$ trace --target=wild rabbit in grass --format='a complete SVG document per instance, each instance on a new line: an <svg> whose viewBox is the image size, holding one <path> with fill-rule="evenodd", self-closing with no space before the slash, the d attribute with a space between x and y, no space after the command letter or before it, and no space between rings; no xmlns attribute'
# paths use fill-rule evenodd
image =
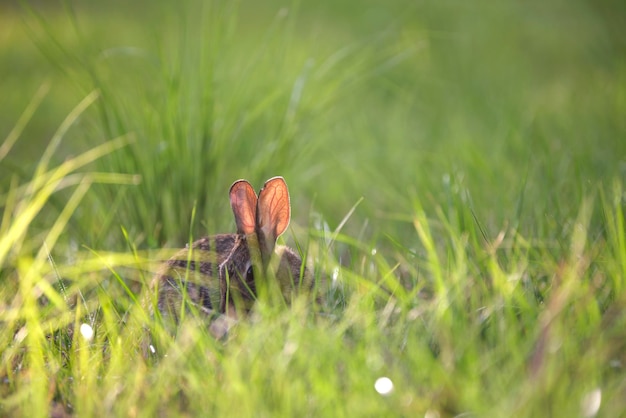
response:
<svg viewBox="0 0 626 418"><path fill-rule="evenodd" d="M288 227L290 220L290 201L287 186L282 176L268 179L260 191L258 198L250 183L245 180L237 180L230 188L230 201L237 227L237 234L220 234L200 239L187 248L182 250L164 264L153 280L152 286L157 288L158 296L157 306L162 317L178 323L186 303L194 306L197 310L211 319L210 331L216 337L222 337L239 315L248 313L259 293L271 288L278 289L287 300L292 292L312 290L314 283L310 270L304 265L299 255L291 248L276 245L276 240Z"/></svg>

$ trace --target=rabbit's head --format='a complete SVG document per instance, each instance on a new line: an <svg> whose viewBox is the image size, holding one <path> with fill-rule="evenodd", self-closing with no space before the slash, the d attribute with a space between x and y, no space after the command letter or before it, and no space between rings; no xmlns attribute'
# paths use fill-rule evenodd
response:
<svg viewBox="0 0 626 418"><path fill-rule="evenodd" d="M296 252L287 247L276 246L277 239L288 227L290 220L290 199L286 183L282 177L275 177L266 181L258 196L248 181L244 180L238 180L230 187L230 201L237 227L237 233L245 236L253 270L256 287L268 276L276 278L283 294L299 286L309 287L313 284L310 272L302 264L302 260Z"/></svg>

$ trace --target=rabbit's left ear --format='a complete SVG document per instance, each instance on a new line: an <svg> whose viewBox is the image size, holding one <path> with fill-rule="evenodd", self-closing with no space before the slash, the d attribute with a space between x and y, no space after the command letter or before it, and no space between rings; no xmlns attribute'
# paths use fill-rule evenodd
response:
<svg viewBox="0 0 626 418"><path fill-rule="evenodd" d="M282 177L275 177L268 180L264 185L259 194L256 213L256 228L261 246L264 259L273 253L274 247L277 239L288 227L290 220L290 201L289 194L286 183Z"/></svg>
<svg viewBox="0 0 626 418"><path fill-rule="evenodd" d="M238 180L231 186L229 194L231 206L235 219L238 233L248 235L255 233L256 218L257 214L257 197L255 192L250 183L245 180Z"/></svg>

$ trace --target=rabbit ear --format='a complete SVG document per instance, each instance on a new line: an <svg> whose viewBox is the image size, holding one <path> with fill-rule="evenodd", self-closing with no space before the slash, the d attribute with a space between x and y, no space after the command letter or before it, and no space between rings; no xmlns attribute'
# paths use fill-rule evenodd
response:
<svg viewBox="0 0 626 418"><path fill-rule="evenodd" d="M282 177L275 177L268 180L260 191L257 206L257 219L256 228L260 243L264 260L267 261L273 252L277 238L287 229L290 221L290 202L289 195L286 183Z"/></svg>
<svg viewBox="0 0 626 418"><path fill-rule="evenodd" d="M245 180L238 180L230 187L230 199L231 207L233 211L237 227L237 232L240 234L244 234L249 235L255 232L257 205L257 197L255 192L250 183Z"/></svg>

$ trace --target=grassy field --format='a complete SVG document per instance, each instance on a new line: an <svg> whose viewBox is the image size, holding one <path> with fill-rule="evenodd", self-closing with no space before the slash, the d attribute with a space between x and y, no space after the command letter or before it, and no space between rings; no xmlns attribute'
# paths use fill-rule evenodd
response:
<svg viewBox="0 0 626 418"><path fill-rule="evenodd" d="M377 1L309 2L189 1L179 2L71 2L0 6L0 416L168 416L611 417L626 416L626 46L626 7L620 1L440 2ZM304 251L327 286L321 308L297 299L289 308L260 300L252 318L239 322L225 341L215 341L193 318L172 337L151 320L141 301L165 248L180 248L198 236L235 230L227 189L240 177L258 187L275 174L284 176L290 188L293 222L282 240ZM161 341L155 354L145 348L146 328Z"/></svg>

